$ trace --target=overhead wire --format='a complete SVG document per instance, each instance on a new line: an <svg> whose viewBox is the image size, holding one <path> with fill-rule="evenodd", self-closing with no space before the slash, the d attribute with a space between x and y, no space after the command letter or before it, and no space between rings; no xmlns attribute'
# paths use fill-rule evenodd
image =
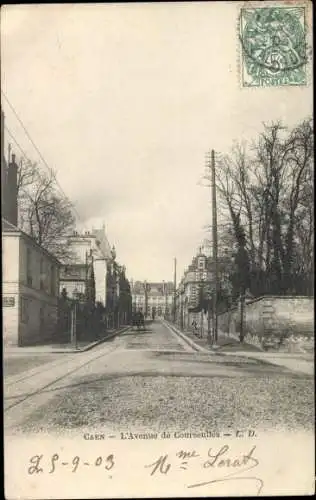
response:
<svg viewBox="0 0 316 500"><path fill-rule="evenodd" d="M6 95L2 88L1 92L5 100L21 126L25 134L34 148L45 167L46 167L51 175L54 171L48 164L37 146L30 135L26 127L12 104ZM12 138L19 149L28 161L30 161L18 142L13 135L9 130L7 126L5 127L9 134L11 138ZM71 201L61 186L56 177L55 178L55 182L60 191L66 200ZM72 203L72 207L77 216L79 220L82 220L77 210Z"/></svg>
<svg viewBox="0 0 316 500"><path fill-rule="evenodd" d="M7 132L17 147L22 154L25 159L30 162L32 160L30 160L25 152L16 139L13 134L7 126L6 124L5 127L4 127Z"/></svg>

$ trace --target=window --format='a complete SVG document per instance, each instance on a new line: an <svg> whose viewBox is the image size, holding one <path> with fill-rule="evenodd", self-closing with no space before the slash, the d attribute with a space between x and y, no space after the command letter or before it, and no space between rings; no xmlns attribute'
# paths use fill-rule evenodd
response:
<svg viewBox="0 0 316 500"><path fill-rule="evenodd" d="M39 319L40 317L40 330L42 331L44 329L45 323L45 306L43 305L41 305L40 310Z"/></svg>
<svg viewBox="0 0 316 500"><path fill-rule="evenodd" d="M50 285L50 289L51 295L55 296L56 294L56 279L55 266L53 265L51 265L50 280L51 278Z"/></svg>
<svg viewBox="0 0 316 500"><path fill-rule="evenodd" d="M29 319L29 312L30 300L24 297L21 297L20 302L20 319L22 323L28 323Z"/></svg>
<svg viewBox="0 0 316 500"><path fill-rule="evenodd" d="M26 264L27 280L27 284L28 286L32 286L32 258L31 249L27 247Z"/></svg>
<svg viewBox="0 0 316 500"><path fill-rule="evenodd" d="M198 268L200 269L204 269L204 259L202 258L201 257L198 261Z"/></svg>
<svg viewBox="0 0 316 500"><path fill-rule="evenodd" d="M40 260L40 289L43 290L45 285L44 265L44 260L42 257Z"/></svg>

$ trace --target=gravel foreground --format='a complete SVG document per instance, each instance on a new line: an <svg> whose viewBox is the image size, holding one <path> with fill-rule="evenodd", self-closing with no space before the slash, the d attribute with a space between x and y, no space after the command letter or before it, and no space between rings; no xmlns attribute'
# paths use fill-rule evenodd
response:
<svg viewBox="0 0 316 500"><path fill-rule="evenodd" d="M75 385L71 390L59 392L49 403L34 411L22 427L15 430L28 433L43 432L62 434L68 431L82 431L90 429L96 432L117 431L141 431L162 432L166 430L201 432L248 428L264 431L270 430L313 431L314 423L314 386L312 377L277 374L274 375L232 378L212 377L145 376L105 377L96 381L85 378L83 385Z"/></svg>

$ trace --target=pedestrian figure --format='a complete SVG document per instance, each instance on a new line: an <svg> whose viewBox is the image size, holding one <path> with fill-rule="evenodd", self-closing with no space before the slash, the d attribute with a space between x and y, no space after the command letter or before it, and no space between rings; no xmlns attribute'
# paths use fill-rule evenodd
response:
<svg viewBox="0 0 316 500"><path fill-rule="evenodd" d="M142 328L145 329L145 319L143 313L141 313L140 319L140 323Z"/></svg>
<svg viewBox="0 0 316 500"><path fill-rule="evenodd" d="M141 326L144 330L145 328L145 324L143 312L139 311L135 314L133 324L134 325L137 327L137 330L140 330Z"/></svg>
<svg viewBox="0 0 316 500"><path fill-rule="evenodd" d="M198 327L197 322L198 321L194 320L192 322L193 333L196 335L198 334Z"/></svg>

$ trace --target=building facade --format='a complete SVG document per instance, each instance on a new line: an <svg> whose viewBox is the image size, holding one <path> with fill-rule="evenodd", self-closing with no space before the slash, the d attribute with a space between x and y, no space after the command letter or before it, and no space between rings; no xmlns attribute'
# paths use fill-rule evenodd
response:
<svg viewBox="0 0 316 500"><path fill-rule="evenodd" d="M69 264L63 266L61 271L60 290L61 295L66 292L68 298L76 298L80 300L93 302L103 312L108 329L116 328L120 325L128 323L131 315L131 296L129 284L125 274L125 267L118 263L116 257L116 251L114 246L111 248L106 235L105 226L100 229L94 229L80 233L76 231L67 239L73 255L73 263Z"/></svg>
<svg viewBox="0 0 316 500"><path fill-rule="evenodd" d="M107 264L111 259L111 249L106 234L104 225L101 229L93 229L89 231L86 230L82 232L75 231L68 237L68 241L73 257L73 262L63 265L61 272L60 287L60 294L65 290L68 297L71 298L87 294L87 277L89 270L89 266L92 262L95 287L95 302L100 304L106 308L107 296Z"/></svg>
<svg viewBox="0 0 316 500"><path fill-rule="evenodd" d="M215 267L212 257L200 248L199 251L185 271L176 290L175 307L176 312L175 314L177 323L183 330L191 329L193 321L202 329L206 329L208 320L206 311L201 308L201 302L205 303L210 302L215 291ZM232 265L230 258L220 257L218 260L218 280L220 284L220 290L221 296L229 301L231 291L230 276Z"/></svg>
<svg viewBox="0 0 316 500"><path fill-rule="evenodd" d="M17 187L18 167L16 163L14 154L9 154L8 163L6 161L3 149L4 139L4 115L1 109L1 164L2 196L2 280L3 290L2 294L3 316L3 345L13 345L24 346L49 341L53 341L57 334L58 316L59 275L60 263L53 255L37 244L35 240L22 231L18 229L18 191Z"/></svg>
<svg viewBox="0 0 316 500"><path fill-rule="evenodd" d="M131 282L132 300L132 307L134 312L141 311L148 318L171 318L174 300L174 286L172 282L146 282L137 281Z"/></svg>
<svg viewBox="0 0 316 500"><path fill-rule="evenodd" d="M21 346L30 345L47 341L53 341L57 334L59 275L59 261L35 242L32 238L4 219L2 219L2 240L3 306L3 340L5 345L16 345Z"/></svg>

